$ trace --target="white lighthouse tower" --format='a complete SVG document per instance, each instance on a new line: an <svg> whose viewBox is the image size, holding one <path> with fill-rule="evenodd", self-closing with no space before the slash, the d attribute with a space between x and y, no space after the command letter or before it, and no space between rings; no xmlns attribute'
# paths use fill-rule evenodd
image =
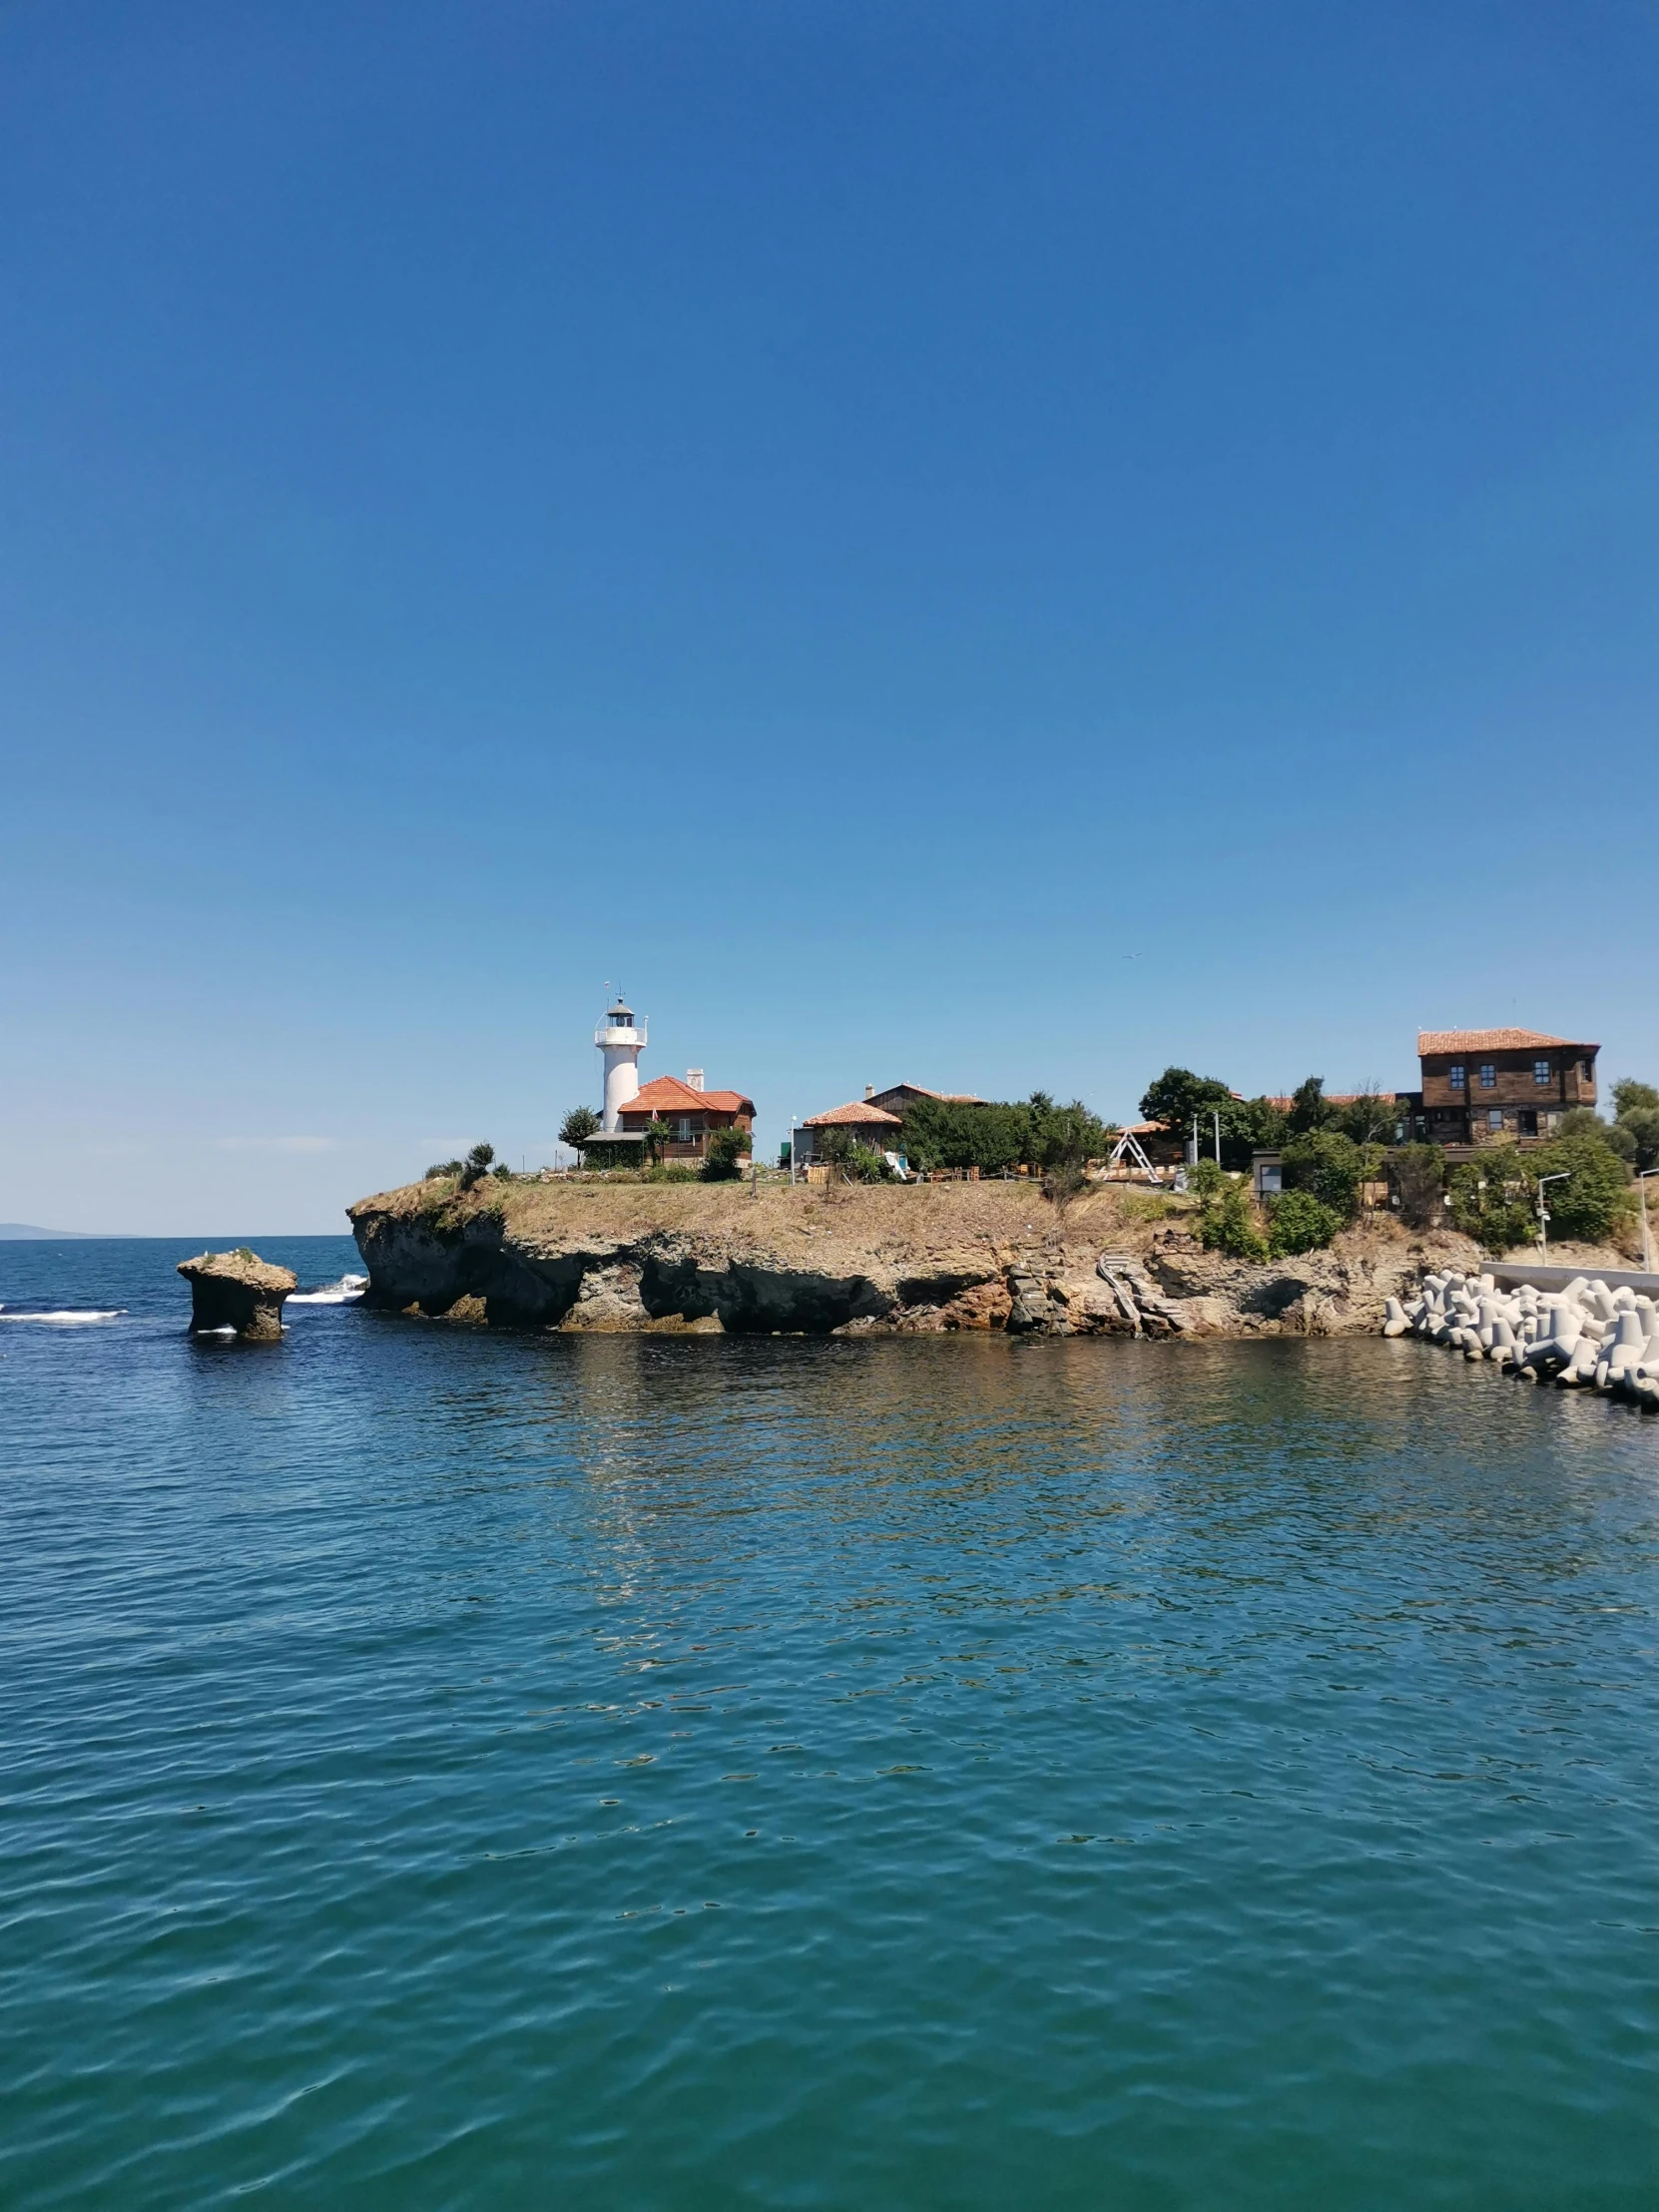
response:
<svg viewBox="0 0 1659 2212"><path fill-rule="evenodd" d="M647 1041L647 1024L642 1017L638 1022L619 994L616 1003L609 1008L595 1032L595 1043L601 1052L604 1072L602 1126L605 1133L618 1130L620 1111L639 1094L640 1086L636 1062Z"/></svg>

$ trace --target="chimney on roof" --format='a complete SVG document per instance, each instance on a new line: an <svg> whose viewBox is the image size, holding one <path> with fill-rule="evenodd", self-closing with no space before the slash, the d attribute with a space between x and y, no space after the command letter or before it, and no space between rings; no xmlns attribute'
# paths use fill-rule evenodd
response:
<svg viewBox="0 0 1659 2212"><path fill-rule="evenodd" d="M705 1087L705 1071L700 1068L692 1068L687 1070L686 1080L689 1088L697 1092L702 1092Z"/></svg>
<svg viewBox="0 0 1659 2212"><path fill-rule="evenodd" d="M864 1090L864 1097L866 1101L872 1100L875 1094L873 1085L866 1083Z"/></svg>

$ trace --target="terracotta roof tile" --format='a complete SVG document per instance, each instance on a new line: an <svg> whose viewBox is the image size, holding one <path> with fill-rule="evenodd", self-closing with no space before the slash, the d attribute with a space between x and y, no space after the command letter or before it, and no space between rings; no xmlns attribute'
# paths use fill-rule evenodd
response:
<svg viewBox="0 0 1659 2212"><path fill-rule="evenodd" d="M1419 1032L1417 1042L1418 1057L1446 1053L1515 1050L1538 1048L1564 1048L1577 1052L1597 1052L1599 1045L1519 1028L1496 1028L1468 1031Z"/></svg>
<svg viewBox="0 0 1659 2212"><path fill-rule="evenodd" d="M663 1075L646 1084L620 1109L623 1115L680 1114L708 1109L724 1112L755 1114L754 1102L743 1094L728 1090L696 1090L679 1078Z"/></svg>
<svg viewBox="0 0 1659 2212"><path fill-rule="evenodd" d="M1356 1104L1374 1096L1379 1104L1397 1103L1400 1093L1385 1091L1380 1091L1376 1093L1356 1093L1352 1094L1322 1093L1323 1103L1332 1106L1344 1106ZM1271 1095L1265 1102L1283 1112L1289 1112L1296 1103L1294 1095Z"/></svg>
<svg viewBox="0 0 1659 2212"><path fill-rule="evenodd" d="M843 1105L807 1119L801 1126L808 1127L820 1127L841 1125L866 1125L898 1129L902 1127L901 1119L864 1101L858 1101Z"/></svg>
<svg viewBox="0 0 1659 2212"><path fill-rule="evenodd" d="M905 1080L882 1088L876 1095L889 1095L894 1092L909 1091L921 1096L945 1103L985 1103L975 1094L946 1093Z"/></svg>

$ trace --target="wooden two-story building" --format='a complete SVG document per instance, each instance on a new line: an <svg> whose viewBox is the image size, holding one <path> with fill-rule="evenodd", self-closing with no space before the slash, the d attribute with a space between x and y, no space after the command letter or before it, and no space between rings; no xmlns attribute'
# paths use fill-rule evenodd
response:
<svg viewBox="0 0 1659 2212"><path fill-rule="evenodd" d="M1461 1146L1499 1142L1542 1143L1554 1135L1565 1110L1597 1104L1595 1065L1600 1046L1517 1028L1418 1033L1421 1089L1397 1095L1399 1140Z"/></svg>
<svg viewBox="0 0 1659 2212"><path fill-rule="evenodd" d="M748 1134L752 1131L756 1110L753 1100L735 1091L705 1089L701 1070L690 1070L685 1081L664 1075L646 1084L620 1111L621 1131L641 1145L653 1120L666 1125L667 1133L659 1153L664 1162L693 1163L706 1158L709 1135L718 1130L735 1127Z"/></svg>
<svg viewBox="0 0 1659 2212"><path fill-rule="evenodd" d="M811 1164L818 1157L821 1138L830 1130L843 1131L858 1143L878 1151L902 1150L903 1120L908 1109L919 1101L977 1105L983 1102L974 1094L945 1093L904 1081L880 1091L866 1084L863 1098L810 1117L795 1129L794 1158L797 1166Z"/></svg>

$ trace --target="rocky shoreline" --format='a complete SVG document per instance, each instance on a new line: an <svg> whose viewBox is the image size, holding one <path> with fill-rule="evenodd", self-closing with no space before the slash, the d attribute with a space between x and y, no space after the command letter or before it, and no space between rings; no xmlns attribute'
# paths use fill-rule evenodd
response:
<svg viewBox="0 0 1659 2212"><path fill-rule="evenodd" d="M1402 1299L1433 1269L1478 1266L1475 1249L1458 1236L1408 1234L1384 1218L1344 1233L1328 1250L1259 1265L1203 1252L1182 1203L1119 1190L1093 1191L1058 1211L1027 1183L830 1188L617 1184L574 1180L567 1183L420 1184L359 1201L348 1214L370 1280L365 1303L385 1311L459 1324L568 1332L892 1335L992 1329L1034 1337L1109 1335L1155 1338L1377 1334L1389 1298Z"/></svg>

